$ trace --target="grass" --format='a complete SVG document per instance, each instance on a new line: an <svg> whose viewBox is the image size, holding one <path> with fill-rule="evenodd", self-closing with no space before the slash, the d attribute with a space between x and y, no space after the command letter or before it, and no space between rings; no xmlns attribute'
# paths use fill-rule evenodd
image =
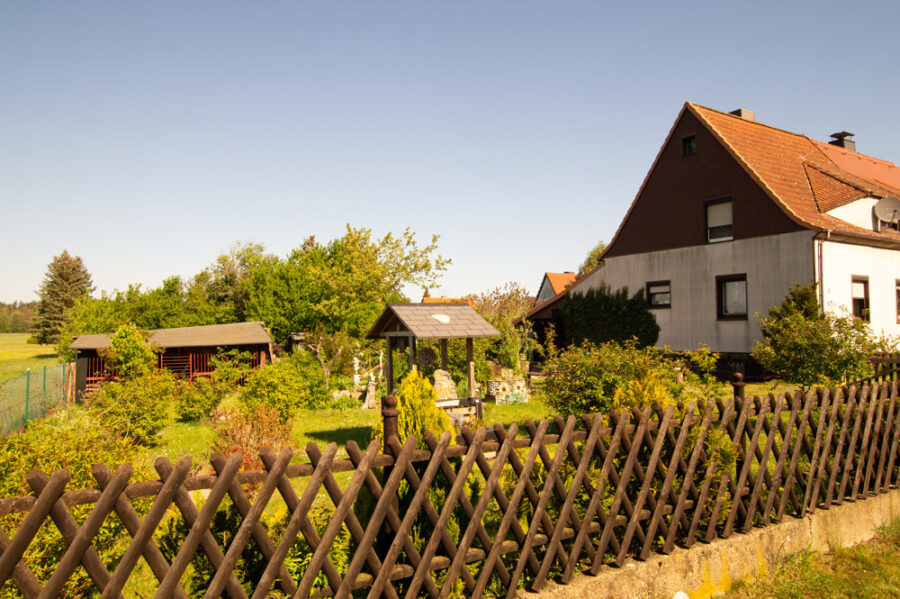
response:
<svg viewBox="0 0 900 599"><path fill-rule="evenodd" d="M0 381L15 377L24 374L27 368L34 371L46 366L57 365L60 361L53 345L28 344L27 341L31 334L26 333L0 333Z"/></svg>
<svg viewBox="0 0 900 599"><path fill-rule="evenodd" d="M900 520L895 520L882 528L872 541L850 548L836 548L830 553L805 552L788 557L769 576L749 584L741 583L726 596L731 599L796 598L816 597L874 599L900 596Z"/></svg>

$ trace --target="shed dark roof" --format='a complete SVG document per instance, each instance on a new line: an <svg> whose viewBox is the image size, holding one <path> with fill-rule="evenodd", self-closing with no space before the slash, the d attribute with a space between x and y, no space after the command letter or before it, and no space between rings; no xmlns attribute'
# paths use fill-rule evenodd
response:
<svg viewBox="0 0 900 599"><path fill-rule="evenodd" d="M162 348L173 347L210 347L267 344L272 343L272 338L261 322L248 322L151 330L150 342ZM68 348L72 349L104 349L110 346L110 334L91 334L77 336Z"/></svg>
<svg viewBox="0 0 900 599"><path fill-rule="evenodd" d="M469 305L460 303L428 303L416 304L389 304L377 320L367 335L368 338L378 338L387 337L391 333L407 333L419 339L440 339L496 337L500 336L499 332L482 317Z"/></svg>

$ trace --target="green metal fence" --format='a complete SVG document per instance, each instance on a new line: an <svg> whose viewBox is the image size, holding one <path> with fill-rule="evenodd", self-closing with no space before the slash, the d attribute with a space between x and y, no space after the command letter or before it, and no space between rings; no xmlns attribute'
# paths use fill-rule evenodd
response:
<svg viewBox="0 0 900 599"><path fill-rule="evenodd" d="M25 374L0 382L0 438L25 428L30 420L43 417L50 409L64 400L65 380L65 363L32 371L28 369Z"/></svg>

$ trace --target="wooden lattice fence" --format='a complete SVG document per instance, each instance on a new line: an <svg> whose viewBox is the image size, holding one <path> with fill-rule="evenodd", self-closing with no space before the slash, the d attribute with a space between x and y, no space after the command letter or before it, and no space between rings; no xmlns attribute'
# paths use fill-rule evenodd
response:
<svg viewBox="0 0 900 599"><path fill-rule="evenodd" d="M155 461L159 480L129 484L131 465L94 467L97 488L66 491L68 472L28 473L34 495L0 500L0 518L9 525L0 534L0 596L57 597L80 566L102 597L143 596L149 584L155 597L308 597L514 596L521 587L540 589L550 578L566 583L578 572L598 573L601 569L742 532L896 488L900 471L898 381L889 379L869 386L819 390L805 395L736 398L597 416L464 431L453 446L449 434L424 439L427 450L389 436L384 452L376 440L364 449L349 441L344 458L333 443L323 450L311 443L304 452L260 452L264 469L240 472L241 457L213 455L210 475L190 475L190 459ZM39 580L28 547L44 527L57 527L68 547L50 574ZM129 535L115 544L115 556L102 558L94 545L102 522L117 518ZM216 523L224 509L233 513L233 527L224 535ZM208 575L202 587L191 586L192 577L205 568ZM86 516L76 519L72 512L81 505L94 505Z"/></svg>

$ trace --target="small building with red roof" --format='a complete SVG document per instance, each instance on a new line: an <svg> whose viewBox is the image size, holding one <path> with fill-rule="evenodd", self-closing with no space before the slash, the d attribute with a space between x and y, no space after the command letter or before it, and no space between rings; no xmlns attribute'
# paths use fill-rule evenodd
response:
<svg viewBox="0 0 900 599"><path fill-rule="evenodd" d="M820 304L829 310L844 310L870 322L875 334L900 335L900 168L892 162L858 153L851 134L841 130L829 143L757 122L754 113L742 109L729 113L687 102L678 116L639 191L602 258L604 265L570 282L567 293L578 293L605 284L613 288L643 289L661 329L658 345L678 350L694 349L702 342L719 352L747 353L761 336L758 315L781 303L792 284L817 283ZM539 303L534 311L547 312L565 296L564 292Z"/></svg>

